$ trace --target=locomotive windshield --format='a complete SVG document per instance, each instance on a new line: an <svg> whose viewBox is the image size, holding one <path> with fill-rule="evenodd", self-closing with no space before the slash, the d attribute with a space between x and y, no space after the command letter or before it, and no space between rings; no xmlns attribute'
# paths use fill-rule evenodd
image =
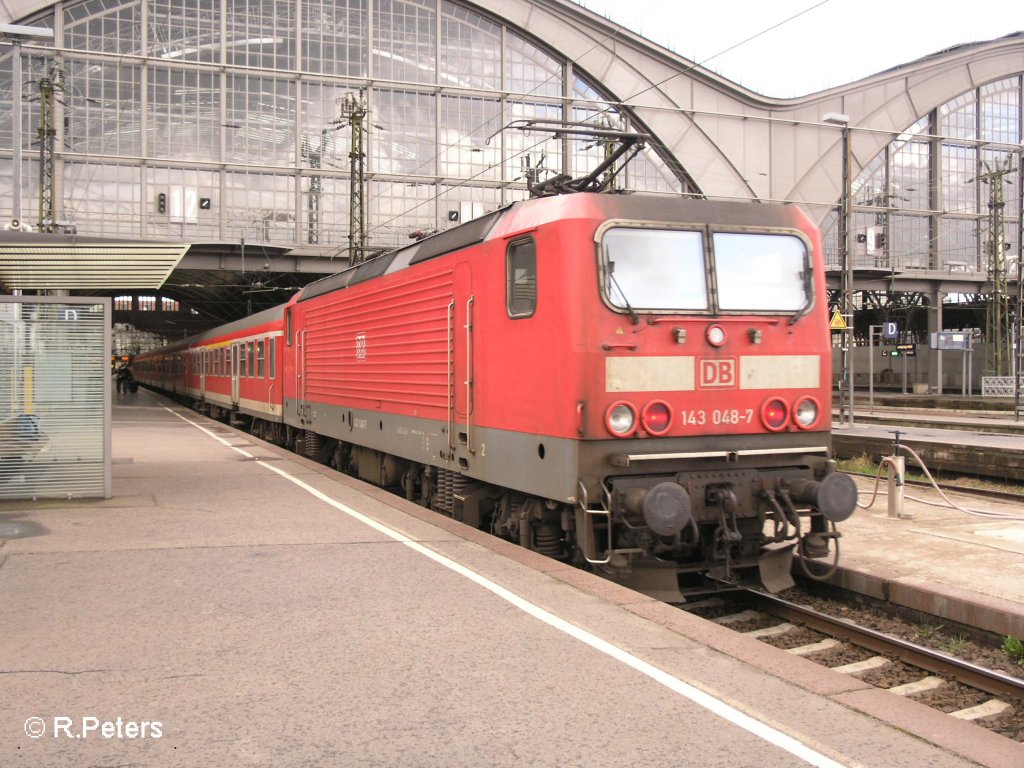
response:
<svg viewBox="0 0 1024 768"><path fill-rule="evenodd" d="M729 233L714 233L713 238L714 257L718 291L718 307L722 310L799 312L809 304L807 250L803 241L794 236L770 234Z"/></svg>
<svg viewBox="0 0 1024 768"><path fill-rule="evenodd" d="M706 310L708 306L705 256L702 233L693 231L612 228L603 237L603 266L606 277L606 294L613 306L627 310L646 309Z"/></svg>
<svg viewBox="0 0 1024 768"><path fill-rule="evenodd" d="M602 242L602 262L605 294L610 305L632 313L638 310L670 311L704 311L712 308L709 299L709 262L713 263L716 292L715 309L719 311L774 312L799 313L810 305L810 275L807 248L801 239L793 235L749 233L712 233L713 258L709 259L703 232L615 227L605 232Z"/></svg>

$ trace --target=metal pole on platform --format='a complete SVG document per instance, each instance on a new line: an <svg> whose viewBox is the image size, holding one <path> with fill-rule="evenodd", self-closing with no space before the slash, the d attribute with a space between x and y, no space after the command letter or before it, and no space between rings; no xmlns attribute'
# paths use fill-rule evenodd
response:
<svg viewBox="0 0 1024 768"><path fill-rule="evenodd" d="M869 410L872 415L874 413L873 400L873 373L874 367L873 363L874 345L874 340L876 331L881 331L882 326L876 325L869 325Z"/></svg>
<svg viewBox="0 0 1024 768"><path fill-rule="evenodd" d="M48 28L11 24L0 24L0 37L10 42L13 46L12 71L12 203L11 218L23 224L22 211L22 106L23 96L22 45L25 40L40 39L54 39L54 31Z"/></svg>
<svg viewBox="0 0 1024 768"><path fill-rule="evenodd" d="M962 374L961 372L962 382L961 393L962 397L966 397L967 393L968 380L967 367L967 361L969 353L965 348L962 353Z"/></svg>
<svg viewBox="0 0 1024 768"><path fill-rule="evenodd" d="M968 348L968 364L967 387L967 395L973 397L973 334L970 338Z"/></svg>
<svg viewBox="0 0 1024 768"><path fill-rule="evenodd" d="M1024 243L1021 243L1021 236L1024 236L1024 218L1018 221L1020 228L1017 233L1017 339L1014 348L1014 357L1016 368L1014 372L1014 421L1021 421L1021 378L1024 374L1024 329L1024 262ZM1024 196L1019 196L1017 215L1021 217L1024 210ZM1024 153L1021 153L1019 160L1021 168L1024 171Z"/></svg>
<svg viewBox="0 0 1024 768"><path fill-rule="evenodd" d="M848 391L848 423L851 428L854 423L854 316L853 263L850 245L850 226L852 195L851 150L849 116L845 114L829 112L822 117L823 122L840 127L842 132L842 176L843 188L841 197L839 242L841 255L844 314L847 324L847 350L844 356Z"/></svg>
<svg viewBox="0 0 1024 768"><path fill-rule="evenodd" d="M22 139L21 135L22 119L22 102L23 98L22 89L22 46L20 40L15 38L14 42L12 78L13 82L12 151L12 212L11 216L13 220L22 221Z"/></svg>

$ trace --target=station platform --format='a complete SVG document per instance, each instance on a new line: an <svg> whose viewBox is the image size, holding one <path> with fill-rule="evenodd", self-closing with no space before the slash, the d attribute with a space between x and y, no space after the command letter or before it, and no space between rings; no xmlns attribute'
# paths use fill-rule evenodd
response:
<svg viewBox="0 0 1024 768"><path fill-rule="evenodd" d="M884 470L879 484L872 479L857 478L861 505L873 503L842 524L840 568L833 582L843 587L963 624L1003 635L1024 636L1024 507L1019 500L980 499L971 494L941 494L931 487L906 486L903 515L889 509ZM855 399L854 423L834 421L833 440L837 454L845 442L878 457L892 454L896 430L902 444L911 447L917 457L902 450L908 472L922 473L918 457L931 472L978 474L1006 480L1024 474L1024 422L1015 419L1012 401L989 401L979 398L887 395L877 397L874 409L865 397ZM879 495L871 502L877 487Z"/></svg>
<svg viewBox="0 0 1024 768"><path fill-rule="evenodd" d="M922 405L927 402L911 398L900 402L890 397L889 405L872 408L865 402L857 402L852 426L848 417L842 418L833 410L833 449L836 456L844 459L866 454L876 459L892 453L892 444L898 431L900 442L912 447L931 470L946 478L962 475L974 475L1024 484L1024 421L1016 419L1012 411L974 409L976 402L963 403L951 402L945 407Z"/></svg>
<svg viewBox="0 0 1024 768"><path fill-rule="evenodd" d="M902 517L889 511L884 470L876 497L871 504L876 482L871 478L856 477L861 505L872 504L868 509L859 508L853 516L841 524L839 569L832 582L845 588L969 626L1019 638L1024 637L1024 507L1019 502L980 498L971 494L945 493L945 498L933 488L906 486ZM959 440L959 434L944 439Z"/></svg>
<svg viewBox="0 0 1024 768"><path fill-rule="evenodd" d="M1024 765L1024 746L675 609L598 577L518 548L140 391L115 402L113 431L114 495L108 500L0 504L0 766L581 766L585 765L820 766L824 768L882 765L1009 768ZM1020 565L996 581L991 574L1014 565L975 553L1013 554L990 532L963 533L955 516L945 526L923 511L913 520L891 520L863 510L844 525L843 556L847 569L874 569L888 580L922 579L1009 604L1020 603Z"/></svg>

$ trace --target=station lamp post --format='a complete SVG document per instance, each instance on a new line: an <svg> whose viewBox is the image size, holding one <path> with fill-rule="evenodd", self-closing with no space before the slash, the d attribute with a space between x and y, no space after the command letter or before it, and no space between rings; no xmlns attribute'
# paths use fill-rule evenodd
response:
<svg viewBox="0 0 1024 768"><path fill-rule="evenodd" d="M50 28L8 24L0 24L0 41L13 45L12 70L12 203L11 219L19 223L23 221L21 197L22 193L22 89L23 85L22 60L22 45L25 40L40 39L54 40L54 32Z"/></svg>
<svg viewBox="0 0 1024 768"><path fill-rule="evenodd" d="M847 324L845 348L843 354L844 368L847 390L848 416L848 424L851 428L854 423L854 299L853 261L850 244L852 193L851 150L849 116L845 114L830 112L822 116L822 122L840 127L842 131L842 191L840 203L839 234L841 273L842 314Z"/></svg>

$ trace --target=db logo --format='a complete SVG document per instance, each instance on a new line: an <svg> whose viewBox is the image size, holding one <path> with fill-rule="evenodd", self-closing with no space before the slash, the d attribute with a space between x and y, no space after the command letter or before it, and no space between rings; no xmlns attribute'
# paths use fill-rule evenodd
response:
<svg viewBox="0 0 1024 768"><path fill-rule="evenodd" d="M735 358L723 358L707 359L701 358L699 362L699 388L735 388L737 384L737 362Z"/></svg>

